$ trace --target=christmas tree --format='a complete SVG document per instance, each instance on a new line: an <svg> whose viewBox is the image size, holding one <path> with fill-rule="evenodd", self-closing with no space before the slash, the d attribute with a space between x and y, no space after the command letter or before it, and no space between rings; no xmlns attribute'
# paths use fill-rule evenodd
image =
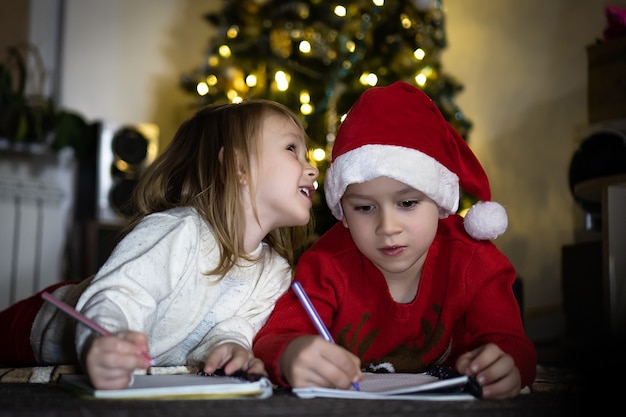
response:
<svg viewBox="0 0 626 417"><path fill-rule="evenodd" d="M401 79L420 88L431 97L446 118L466 140L471 126L452 98L463 88L456 80L441 71L441 51L446 48L445 15L441 0L347 0L340 2L317 0L288 1L282 0L235 0L225 2L221 11L205 15L206 20L217 29L217 35L209 41L205 62L194 71L182 77L182 86L197 98L197 106L219 101L235 102L248 98L265 98L283 103L302 116L312 142L311 159L320 169L314 211L317 232L322 234L334 221L326 207L323 194L324 173L328 164L335 134L342 117L365 89L377 85L388 85Z"/></svg>

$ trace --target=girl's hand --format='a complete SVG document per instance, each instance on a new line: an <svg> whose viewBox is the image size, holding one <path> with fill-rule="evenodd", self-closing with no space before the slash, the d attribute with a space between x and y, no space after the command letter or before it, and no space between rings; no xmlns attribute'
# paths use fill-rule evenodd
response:
<svg viewBox="0 0 626 417"><path fill-rule="evenodd" d="M282 374L292 387L304 387L313 386L346 389L350 388L353 382L357 382L363 377L360 368L360 359L356 356L342 347L330 342L325 341L321 336L298 336L288 345L279 361L279 367Z"/></svg>
<svg viewBox="0 0 626 417"><path fill-rule="evenodd" d="M519 395L521 388L521 377L512 357L501 350L496 344L489 343L464 354L459 357L456 362L456 368L462 374L475 377L482 387L482 399L500 399L511 398Z"/></svg>
<svg viewBox="0 0 626 417"><path fill-rule="evenodd" d="M228 342L217 346L210 352L206 360L203 372L213 374L218 369L223 368L225 374L230 375L239 370L252 374L257 374L267 376L263 362L254 356L251 350L233 342Z"/></svg>
<svg viewBox="0 0 626 417"><path fill-rule="evenodd" d="M131 331L124 331L108 336L102 336L93 340L86 357L86 370L92 384L96 389L120 389L128 387L132 380L132 375L135 369L146 369L151 366L148 357L148 346L146 336L142 333Z"/></svg>

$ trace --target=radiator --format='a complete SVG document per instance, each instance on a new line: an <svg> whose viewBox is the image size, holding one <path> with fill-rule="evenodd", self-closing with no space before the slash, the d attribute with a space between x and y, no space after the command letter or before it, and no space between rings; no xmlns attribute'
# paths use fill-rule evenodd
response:
<svg viewBox="0 0 626 417"><path fill-rule="evenodd" d="M74 205L76 165L72 152L48 153L39 154L9 151L0 151L0 310L49 286L64 279L64 268L65 250L69 237Z"/></svg>

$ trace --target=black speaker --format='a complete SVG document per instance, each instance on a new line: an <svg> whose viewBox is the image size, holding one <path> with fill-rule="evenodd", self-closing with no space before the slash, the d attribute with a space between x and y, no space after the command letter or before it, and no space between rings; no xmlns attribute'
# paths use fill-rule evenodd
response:
<svg viewBox="0 0 626 417"><path fill-rule="evenodd" d="M128 125L122 125L110 123L101 123L99 138L97 196L97 220L104 223L120 223L134 213L131 197L138 179L146 168L154 161L158 152L159 127L153 124L143 123Z"/></svg>
<svg viewBox="0 0 626 417"><path fill-rule="evenodd" d="M577 184L595 178L626 173L626 129L601 129L586 137L575 152L571 160L569 170L569 184L570 190L575 200L585 211L601 215L601 202L586 200L574 193L574 189Z"/></svg>

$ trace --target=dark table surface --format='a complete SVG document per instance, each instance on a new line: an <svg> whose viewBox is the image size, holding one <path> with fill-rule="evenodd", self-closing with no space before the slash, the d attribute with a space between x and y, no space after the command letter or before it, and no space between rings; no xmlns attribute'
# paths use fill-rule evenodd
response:
<svg viewBox="0 0 626 417"><path fill-rule="evenodd" d="M513 399L494 401L480 400L447 402L391 400L354 400L319 398L311 399L299 399L284 391L276 391L272 397L265 399L211 400L108 400L81 398L56 383L37 384L3 383L0 387L0 416L67 416L107 416L112 415L125 417L172 416L223 416L227 417L244 416L287 416L291 417L306 416L330 417L335 416L426 416L430 417L445 416L484 416L495 417L526 416L530 417L551 416L579 416L586 406L583 394L567 389L553 390L523 394Z"/></svg>

